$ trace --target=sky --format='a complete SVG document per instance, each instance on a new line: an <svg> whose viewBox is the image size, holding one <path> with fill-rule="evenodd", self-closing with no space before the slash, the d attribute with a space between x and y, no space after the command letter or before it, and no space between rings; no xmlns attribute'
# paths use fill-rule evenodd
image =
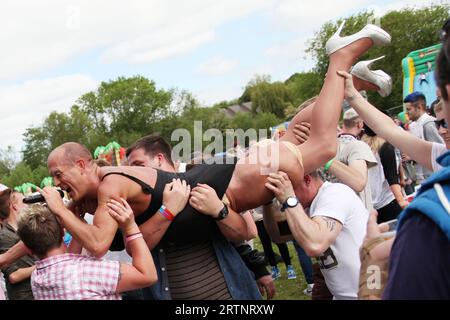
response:
<svg viewBox="0 0 450 320"><path fill-rule="evenodd" d="M39 126L52 111L66 112L82 94L96 89L100 82L113 80L121 76L141 75L155 81L157 87L164 89L176 88L190 91L204 106L239 97L248 81L258 74L270 75L273 81L285 81L292 73L311 70L313 59L304 52L308 42L325 22L338 19L368 9L373 9L378 16L403 7L418 7L443 1L413 0L346 0L342 1L326 0L316 1L294 0L126 0L67 1L63 0L1 0L0 5L0 131L0 150L12 145L16 153L24 147L23 134L28 127Z"/></svg>

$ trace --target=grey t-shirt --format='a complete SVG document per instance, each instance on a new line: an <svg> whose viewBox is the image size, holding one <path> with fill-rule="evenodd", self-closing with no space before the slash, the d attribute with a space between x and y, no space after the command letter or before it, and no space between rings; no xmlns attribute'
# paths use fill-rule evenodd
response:
<svg viewBox="0 0 450 320"><path fill-rule="evenodd" d="M11 300L33 300L33 296L30 282L30 278L24 280L20 282L15 284L11 284L8 280L9 275L21 268L27 268L33 266L35 262L34 258L28 255L26 255L7 266L2 269L5 279L8 298ZM7 223L0 231L0 254L4 253L16 244L20 240L15 230Z"/></svg>
<svg viewBox="0 0 450 320"><path fill-rule="evenodd" d="M365 142L358 140L354 137L350 135L341 135L338 139L337 151L336 158L338 160L346 165L350 165L354 161L358 160L362 160L366 161L368 169L376 165L377 165L377 161L369 146ZM357 193L364 205L369 212L373 209L372 198L370 187L370 183L368 180L363 191ZM341 183L342 182L333 175L328 172L324 178L327 181L337 183L337 182Z"/></svg>

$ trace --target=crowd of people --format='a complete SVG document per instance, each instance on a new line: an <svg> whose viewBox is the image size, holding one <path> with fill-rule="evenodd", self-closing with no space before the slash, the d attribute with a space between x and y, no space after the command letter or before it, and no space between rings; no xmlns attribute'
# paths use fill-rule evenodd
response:
<svg viewBox="0 0 450 320"><path fill-rule="evenodd" d="M282 274L272 244L277 243L288 279L296 278L287 244L293 241L307 284L304 292L314 300L343 299L450 299L450 191L449 176L450 66L450 19L441 30L443 47L437 59L436 77L440 101L432 104L435 117L428 114L430 104L420 92L411 93L403 100L410 122L407 130L396 124L391 117L370 104L362 92L373 89L384 96L390 93L393 83L387 74L368 69L374 61L358 62L359 58L374 45L383 46L390 43L391 36L376 25L368 25L352 36L340 37L343 24L325 45L330 60L321 93L303 104L283 135L256 142L241 152L228 152L224 155L201 155L182 168L173 158L170 144L156 134L143 137L127 148L125 161L119 166L93 159L90 150L76 142L66 142L49 153L47 165L55 186L38 189L45 201L30 205L25 204L21 193L5 186L0 190L0 267L3 274L7 299L75 299L248 300L272 299L276 294L276 281ZM253 248L252 239L260 237L264 253ZM350 108L344 112L342 128L338 127L344 99ZM58 189L63 190L69 202L62 199ZM406 167L413 164L414 176ZM414 190L406 190L406 180ZM5 290L0 285L0 300ZM223 157L234 159L224 163Z"/></svg>

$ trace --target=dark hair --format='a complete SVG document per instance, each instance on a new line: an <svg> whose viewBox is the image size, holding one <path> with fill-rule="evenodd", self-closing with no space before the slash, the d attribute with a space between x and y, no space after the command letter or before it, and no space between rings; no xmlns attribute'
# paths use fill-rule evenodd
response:
<svg viewBox="0 0 450 320"><path fill-rule="evenodd" d="M139 139L126 150L126 158L135 150L139 149L143 149L147 155L153 157L158 153L162 153L166 159L170 164L170 165L174 166L171 156L171 147L167 141L158 135L149 135Z"/></svg>
<svg viewBox="0 0 450 320"><path fill-rule="evenodd" d="M403 102L406 103L411 103L422 102L425 108L426 104L426 98L424 94L420 92L416 91L406 96Z"/></svg>
<svg viewBox="0 0 450 320"><path fill-rule="evenodd" d="M7 219L9 216L10 212L9 208L10 204L10 199L12 192L12 190L8 188L0 192L0 219Z"/></svg>
<svg viewBox="0 0 450 320"><path fill-rule="evenodd" d="M436 61L436 68L435 75L436 83L440 90L442 98L446 101L450 100L445 87L445 86L450 83L450 45L449 36L447 35L446 39Z"/></svg>

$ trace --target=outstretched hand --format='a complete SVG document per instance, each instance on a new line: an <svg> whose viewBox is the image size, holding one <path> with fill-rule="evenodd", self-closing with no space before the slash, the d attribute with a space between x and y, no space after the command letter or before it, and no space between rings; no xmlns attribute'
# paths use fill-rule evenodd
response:
<svg viewBox="0 0 450 320"><path fill-rule="evenodd" d="M345 71L337 71L337 74L345 79L345 81L344 98L349 102L354 99L357 95L361 95L360 94L356 88L354 87L352 75L349 73Z"/></svg>

